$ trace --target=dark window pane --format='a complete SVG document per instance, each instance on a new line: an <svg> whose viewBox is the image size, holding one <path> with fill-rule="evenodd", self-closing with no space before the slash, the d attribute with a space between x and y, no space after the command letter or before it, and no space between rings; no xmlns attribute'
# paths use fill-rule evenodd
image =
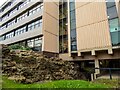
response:
<svg viewBox="0 0 120 90"><path fill-rule="evenodd" d="M117 32L111 32L112 44L113 46L118 45L120 45L120 31L115 31Z"/></svg>
<svg viewBox="0 0 120 90"><path fill-rule="evenodd" d="M71 51L76 51L77 50L77 46L75 45L71 45Z"/></svg>
<svg viewBox="0 0 120 90"><path fill-rule="evenodd" d="M109 19L116 18L118 16L117 13L116 6L109 8L108 9L108 17Z"/></svg>
<svg viewBox="0 0 120 90"><path fill-rule="evenodd" d="M120 26L118 16L117 10L115 4L115 0L107 0L106 4L107 6L107 11L109 23L109 26L111 34L111 38L112 44L113 46L118 45L120 45L120 36L119 38L120 33L119 28Z"/></svg>
<svg viewBox="0 0 120 90"><path fill-rule="evenodd" d="M71 26L71 30L75 29L76 27L76 20L72 20L71 23L70 28Z"/></svg>
<svg viewBox="0 0 120 90"><path fill-rule="evenodd" d="M71 32L70 31L71 35L71 51L76 51L77 49L76 35L76 22L75 9L75 4L74 0L71 0L70 5L70 22L71 26L70 24Z"/></svg>
<svg viewBox="0 0 120 90"><path fill-rule="evenodd" d="M72 2L70 2L70 10L74 10L75 8L75 4Z"/></svg>
<svg viewBox="0 0 120 90"><path fill-rule="evenodd" d="M71 11L70 10L70 14L71 20L75 19L75 10Z"/></svg>
<svg viewBox="0 0 120 90"><path fill-rule="evenodd" d="M106 2L107 6L107 8L114 6L115 4L114 0L107 0L107 4Z"/></svg>
<svg viewBox="0 0 120 90"><path fill-rule="evenodd" d="M74 29L75 30L71 30L71 37L76 37L76 30Z"/></svg>
<svg viewBox="0 0 120 90"><path fill-rule="evenodd" d="M59 52L62 53L67 53L68 51L68 37L67 39L68 35L67 22L67 2L62 2L64 3L60 3L59 10L60 8L59 15L59 19L60 17L59 24Z"/></svg>

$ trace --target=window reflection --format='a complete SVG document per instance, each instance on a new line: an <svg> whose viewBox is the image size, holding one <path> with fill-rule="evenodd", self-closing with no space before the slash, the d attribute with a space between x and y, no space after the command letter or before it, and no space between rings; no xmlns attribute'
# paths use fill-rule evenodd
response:
<svg viewBox="0 0 120 90"><path fill-rule="evenodd" d="M5 34L5 35L1 36L1 38L4 36L5 36L5 39L0 39L3 41L4 40L8 39L12 37L17 36L26 32L30 32L28 31L36 29L40 30L40 34L42 31L42 19L40 19L38 20L33 22L29 24L15 30L10 32L10 33ZM28 29L27 27L28 25Z"/></svg>
<svg viewBox="0 0 120 90"><path fill-rule="evenodd" d="M14 32L12 32L10 33L5 35L5 39L8 39L14 37Z"/></svg>
<svg viewBox="0 0 120 90"><path fill-rule="evenodd" d="M8 26L14 25L14 23L18 22L31 15L36 13L37 12L41 11L42 13L43 7L43 3L40 4L36 6L30 10L27 11L23 14L19 16L13 20L7 23L6 26L8 23ZM18 7L20 8L19 9L28 4L31 0L26 0L24 3L23 1L21 5L20 3L20 6L16 6L15 8L5 15L0 18L1 21L5 20L10 16L14 14L18 9ZM1 26L0 30L2 30L8 27ZM16 19L17 19L17 20L16 21Z"/></svg>
<svg viewBox="0 0 120 90"><path fill-rule="evenodd" d="M75 10L75 3L76 2L72 1L70 3L70 26L71 32L70 30L71 40L71 51L76 51L77 50L77 46L76 35L76 23Z"/></svg>
<svg viewBox="0 0 120 90"><path fill-rule="evenodd" d="M26 26L24 27L19 29L15 31L15 36L19 35L25 32L26 32Z"/></svg>
<svg viewBox="0 0 120 90"><path fill-rule="evenodd" d="M34 50L35 51L42 51L42 38L38 37L40 38L36 38L29 40L27 40L27 46Z"/></svg>
<svg viewBox="0 0 120 90"><path fill-rule="evenodd" d="M120 30L119 19L120 18L114 18L116 19L109 20L110 32L120 31L118 30Z"/></svg>
<svg viewBox="0 0 120 90"><path fill-rule="evenodd" d="M115 0L112 0L112 2L109 0L106 2L107 10L108 18L110 31L112 43L113 47L114 46L120 45L120 24L117 11L116 7Z"/></svg>
<svg viewBox="0 0 120 90"><path fill-rule="evenodd" d="M62 53L67 53L68 51L68 33L67 22L68 24L67 19L67 13L68 15L67 10L67 2L65 2L62 0L61 0L59 6L59 19L60 17L59 22L59 52Z"/></svg>

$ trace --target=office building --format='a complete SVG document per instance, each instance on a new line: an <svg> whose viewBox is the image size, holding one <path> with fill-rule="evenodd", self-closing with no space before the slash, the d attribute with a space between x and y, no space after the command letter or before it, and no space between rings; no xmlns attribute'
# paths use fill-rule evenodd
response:
<svg viewBox="0 0 120 90"><path fill-rule="evenodd" d="M120 22L119 24L120 18L120 13L119 9L120 5L119 0L90 0L89 2L85 2L78 0L66 0L67 1L61 0L58 2L54 1L48 2L43 1L35 2L31 0L22 0L19 2L16 0L11 0L13 1L8 1L3 5L1 7L0 12L0 21L1 19L0 26L0 43L3 44L13 45L14 44L18 44L30 47L31 48L36 51L38 51L58 54L61 59L65 60L78 62L82 67L81 63L85 65L82 66L86 67L88 65L92 64L91 66L99 68L101 64L104 61L110 61L109 67L119 67L120 55ZM95 73L100 73L100 70L96 70Z"/></svg>

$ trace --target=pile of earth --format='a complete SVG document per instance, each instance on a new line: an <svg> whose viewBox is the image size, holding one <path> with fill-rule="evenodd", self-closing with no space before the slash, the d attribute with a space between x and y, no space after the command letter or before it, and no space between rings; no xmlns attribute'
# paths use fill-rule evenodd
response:
<svg viewBox="0 0 120 90"><path fill-rule="evenodd" d="M12 51L9 50L8 46L4 45L2 45L2 72L3 74L8 76L9 78L7 79L10 79L18 81L22 83L31 83L44 81L57 80L64 80L83 79L85 80L86 78L82 72L80 72L79 67L79 65L73 62L64 61L61 59L57 57L52 57L50 58L46 56L41 54L42 53L31 51L22 51L18 50Z"/></svg>

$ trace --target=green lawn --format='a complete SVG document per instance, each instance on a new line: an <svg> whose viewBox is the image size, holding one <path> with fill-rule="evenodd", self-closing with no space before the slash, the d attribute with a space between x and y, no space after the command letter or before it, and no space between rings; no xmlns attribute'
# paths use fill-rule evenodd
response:
<svg viewBox="0 0 120 90"><path fill-rule="evenodd" d="M41 83L27 84L23 84L19 83L9 80L5 77L3 77L3 88L110 88L110 86L102 84L96 84L91 82L80 80L62 80L49 82Z"/></svg>
<svg viewBox="0 0 120 90"><path fill-rule="evenodd" d="M99 79L95 80L92 82L97 84L98 83L103 83L103 84L111 86L111 88L116 88L120 87L119 82L120 84L120 80L116 79L111 79L113 80L107 79Z"/></svg>

